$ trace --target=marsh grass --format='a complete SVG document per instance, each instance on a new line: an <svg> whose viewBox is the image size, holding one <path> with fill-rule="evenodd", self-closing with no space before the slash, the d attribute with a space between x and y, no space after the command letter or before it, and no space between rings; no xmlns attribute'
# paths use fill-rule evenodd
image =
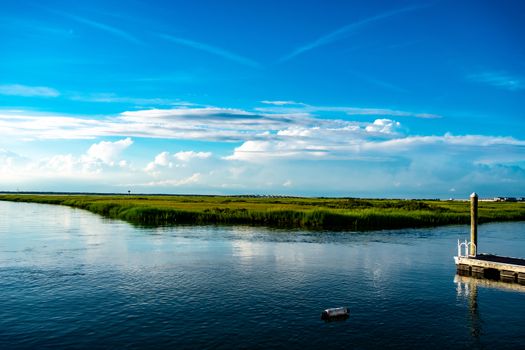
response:
<svg viewBox="0 0 525 350"><path fill-rule="evenodd" d="M0 195L0 200L63 205L87 210L105 217L123 220L140 226L159 226L183 224L224 224L228 225L237 224L289 228L344 230L359 231L368 230L425 227L454 224L466 224L470 223L469 203L456 201L391 200L373 199L338 198L271 198L231 196L158 196L78 195L7 195ZM479 222L510 221L525 220L525 203L511 203L479 202Z"/></svg>

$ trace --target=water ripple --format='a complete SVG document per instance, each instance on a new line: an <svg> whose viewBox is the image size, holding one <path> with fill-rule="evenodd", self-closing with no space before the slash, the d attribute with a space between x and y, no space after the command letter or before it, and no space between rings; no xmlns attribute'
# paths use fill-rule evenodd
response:
<svg viewBox="0 0 525 350"><path fill-rule="evenodd" d="M451 257L454 253L456 239L468 236L468 227L456 226L428 229L371 232L365 233L287 231L245 227L176 227L153 229L139 229L122 222L107 220L83 211L60 207L0 202L0 349L25 348L207 348L220 349L243 348L418 348L516 348L523 344L520 337L525 311L525 294L479 288L475 295L461 288L461 296L453 279L455 272ZM484 225L480 227L480 243L487 249L500 250L502 254L517 255L525 249L522 223ZM319 318L323 308L349 306L351 314L347 321L326 323Z"/></svg>

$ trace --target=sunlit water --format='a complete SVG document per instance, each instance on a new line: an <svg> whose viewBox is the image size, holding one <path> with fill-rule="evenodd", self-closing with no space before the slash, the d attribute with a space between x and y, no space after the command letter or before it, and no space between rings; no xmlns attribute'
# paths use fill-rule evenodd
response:
<svg viewBox="0 0 525 350"><path fill-rule="evenodd" d="M137 228L123 222L108 220L84 211L56 206L0 202L0 348L202 348L437 348L525 348L525 292L481 285L475 281L454 283L456 240L467 238L469 227L461 226L362 233L290 231L243 227L176 227L153 229ZM525 222L481 225L479 229L480 251L525 257ZM323 308L348 306L352 315L345 321L327 323L319 319Z"/></svg>

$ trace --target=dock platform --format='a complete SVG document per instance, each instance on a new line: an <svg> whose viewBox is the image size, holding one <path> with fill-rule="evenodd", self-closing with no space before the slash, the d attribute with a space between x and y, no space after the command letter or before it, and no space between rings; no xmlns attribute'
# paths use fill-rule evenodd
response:
<svg viewBox="0 0 525 350"><path fill-rule="evenodd" d="M490 254L478 254L478 232L477 228L478 216L478 196L475 192L470 195L471 205L471 240L462 242L458 239L457 254L454 258L457 269L457 274L463 276L469 276L477 278L485 278L491 280L505 282L518 283L525 286L525 259L501 256Z"/></svg>
<svg viewBox="0 0 525 350"><path fill-rule="evenodd" d="M458 275L469 276L480 278L486 278L498 281L513 282L525 285L525 259L499 256L491 254L481 254L473 256L456 256L455 259Z"/></svg>

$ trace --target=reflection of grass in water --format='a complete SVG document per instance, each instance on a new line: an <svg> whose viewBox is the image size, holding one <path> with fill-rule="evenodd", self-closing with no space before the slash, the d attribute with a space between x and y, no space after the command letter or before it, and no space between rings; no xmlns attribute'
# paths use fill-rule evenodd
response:
<svg viewBox="0 0 525 350"><path fill-rule="evenodd" d="M435 226L451 224L468 224L470 221L469 202L442 201L327 198L267 198L243 196L138 196L112 195L0 195L0 200L56 204L84 209L111 218L121 219L138 225L207 224L243 224L276 227L291 227L314 229L334 229L357 230L390 229ZM525 220L525 203L511 203L479 202L479 222Z"/></svg>

